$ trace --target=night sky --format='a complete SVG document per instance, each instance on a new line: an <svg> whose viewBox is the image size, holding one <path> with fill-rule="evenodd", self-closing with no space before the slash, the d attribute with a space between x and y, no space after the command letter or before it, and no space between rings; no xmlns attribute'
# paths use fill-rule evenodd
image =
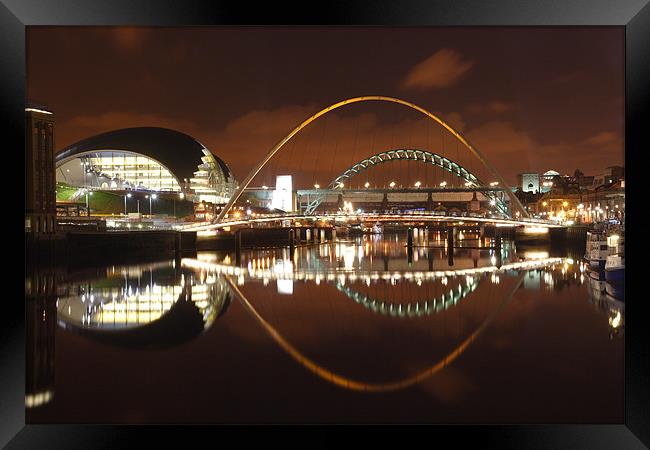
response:
<svg viewBox="0 0 650 450"><path fill-rule="evenodd" d="M112 129L140 126L158 126L176 129L193 136L228 163L239 181L269 149L308 116L337 101L361 95L384 95L406 99L435 113L460 131L492 162L508 182L514 184L518 172L555 170L571 174L577 167L587 174L600 174L608 165L624 165L624 31L623 27L339 28L142 28L113 27L27 27L27 99L49 106L56 114L56 150L82 139ZM305 136L295 144L308 146L306 155L327 153L328 145L352 156L342 166L356 158L346 146L360 153L409 146L431 146L431 132L418 114L393 105L364 104L340 111L321 124L310 144ZM323 160L301 161L302 167L313 166L314 178L327 179ZM364 149L357 148L365 138L368 142Z"/></svg>

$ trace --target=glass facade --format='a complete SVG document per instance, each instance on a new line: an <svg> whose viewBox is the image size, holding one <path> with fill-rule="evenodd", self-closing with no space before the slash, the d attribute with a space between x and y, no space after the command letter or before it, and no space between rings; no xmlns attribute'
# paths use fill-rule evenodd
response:
<svg viewBox="0 0 650 450"><path fill-rule="evenodd" d="M139 190L169 192L183 192L189 199L214 203L226 203L236 188L236 182L226 176L212 154L205 149L192 178L188 179L178 179L172 171L152 158L133 152L114 150L103 150L80 154L66 160L59 164L56 171L57 181L73 186L106 190Z"/></svg>

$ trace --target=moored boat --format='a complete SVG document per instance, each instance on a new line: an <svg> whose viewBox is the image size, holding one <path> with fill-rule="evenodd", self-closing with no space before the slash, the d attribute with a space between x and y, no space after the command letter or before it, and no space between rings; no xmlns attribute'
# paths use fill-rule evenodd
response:
<svg viewBox="0 0 650 450"><path fill-rule="evenodd" d="M588 232L587 235L585 259L589 262L590 268L599 272L604 271L607 257L611 254L606 235L598 232Z"/></svg>
<svg viewBox="0 0 650 450"><path fill-rule="evenodd" d="M608 237L609 245L614 248L615 253L607 257L605 268L605 277L607 284L607 292L611 295L617 298L623 298L624 294L625 265L624 244L623 238L616 235Z"/></svg>

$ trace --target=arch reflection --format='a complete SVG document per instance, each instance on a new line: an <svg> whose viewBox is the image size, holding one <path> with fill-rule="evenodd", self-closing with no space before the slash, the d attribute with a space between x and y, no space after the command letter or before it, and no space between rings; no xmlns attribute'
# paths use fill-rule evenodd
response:
<svg viewBox="0 0 650 450"><path fill-rule="evenodd" d="M498 305L478 327L454 349L434 364L412 376L391 382L373 383L357 380L335 372L319 364L305 355L280 334L276 328L263 318L229 275L225 275L226 280L243 305L280 347L300 364L321 378L331 383L350 390L370 392L386 392L400 390L418 383L432 376L449 365L467 349L507 304L524 280L525 271L521 271L514 284Z"/></svg>

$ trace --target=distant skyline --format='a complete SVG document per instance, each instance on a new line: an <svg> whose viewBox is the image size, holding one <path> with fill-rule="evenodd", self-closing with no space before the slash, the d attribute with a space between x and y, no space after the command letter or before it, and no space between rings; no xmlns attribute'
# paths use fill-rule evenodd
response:
<svg viewBox="0 0 650 450"><path fill-rule="evenodd" d="M172 128L193 136L227 162L240 182L267 151L303 120L324 107L341 100L362 95L395 96L422 106L438 115L470 140L511 184L516 185L517 173L555 171L571 174L578 168L588 175L600 174L607 166L624 165L624 31L622 27L453 27L442 28L240 27L205 28L59 27L27 27L27 99L47 105L56 113L56 150L89 136L120 128L151 125ZM387 125L376 104L355 108L335 116L342 153L350 153L358 134L373 140L371 146L388 149L397 134L421 145L430 143L417 115L406 115ZM320 164L314 163L317 178Z"/></svg>

